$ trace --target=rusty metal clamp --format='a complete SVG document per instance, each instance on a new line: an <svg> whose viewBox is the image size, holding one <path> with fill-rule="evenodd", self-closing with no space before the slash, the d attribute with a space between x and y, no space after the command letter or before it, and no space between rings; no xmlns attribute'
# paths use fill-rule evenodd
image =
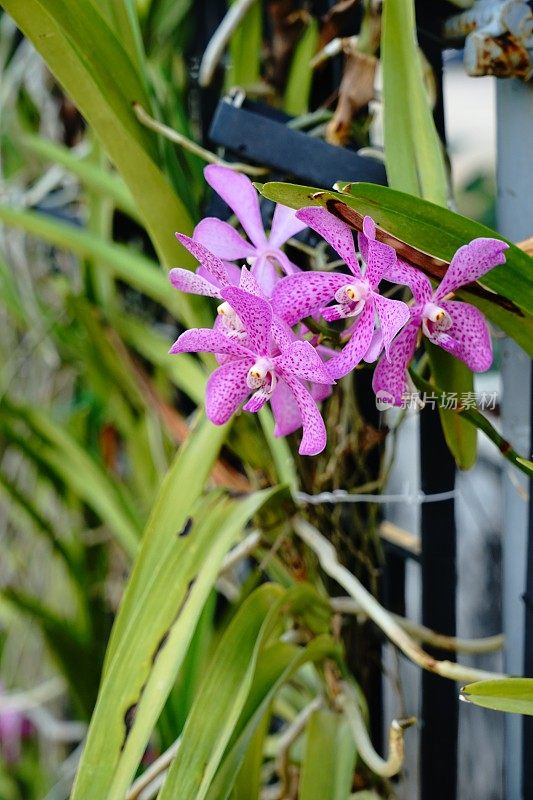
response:
<svg viewBox="0 0 533 800"><path fill-rule="evenodd" d="M497 77L518 77L528 81L533 75L533 10L526 0L476 0L471 9L451 17L445 23L444 31L446 38L452 41L464 39L464 64L467 74L474 76L493 75Z"/></svg>

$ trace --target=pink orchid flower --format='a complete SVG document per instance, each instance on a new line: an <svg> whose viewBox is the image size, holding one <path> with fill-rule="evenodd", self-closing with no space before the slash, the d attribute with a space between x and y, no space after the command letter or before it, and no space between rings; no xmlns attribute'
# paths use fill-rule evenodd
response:
<svg viewBox="0 0 533 800"><path fill-rule="evenodd" d="M335 272L307 272L289 276L276 285L272 299L274 311L291 325L320 310L323 317L329 321L355 317L355 323L345 331L344 336L350 339L342 351L327 363L328 370L335 379L347 374L358 364L368 351L373 339L376 313L380 323L382 341L387 355L393 339L409 318L409 307L403 302L382 297L377 290L380 282L396 261L396 254L393 248L375 240L375 222L369 217L365 217L363 233L359 235L359 248L367 266L363 275L356 254L351 229L324 208L310 207L299 211L296 216L322 236L340 256L352 272L352 276ZM333 298L337 301L336 305L324 308Z"/></svg>
<svg viewBox="0 0 533 800"><path fill-rule="evenodd" d="M419 331L431 341L465 363L474 372L485 372L492 363L492 346L490 334L483 314L469 303L448 299L456 289L477 280L495 266L505 263L504 252L509 245L500 240L488 238L478 238L457 250L443 279L434 292L430 280L421 272L399 259L388 273L388 279L408 285L414 297L414 305L410 308L411 320L390 347L388 359L381 358L375 370L373 380L374 391L393 405L401 405L402 397L407 389L407 367L415 352Z"/></svg>
<svg viewBox="0 0 533 800"><path fill-rule="evenodd" d="M327 443L325 426L315 401L303 382L329 385L334 383L312 345L305 341L277 341L282 349L276 355L273 345L279 333L273 326L273 313L270 303L263 298L252 295L237 287L227 286L220 291L222 299L228 303L241 321L246 331L246 345L213 329L194 329L184 332L171 348L170 353L195 352L209 352L231 356L230 360L218 367L208 379L206 394L206 412L209 419L216 425L225 424L247 398L243 410L256 413L271 399L276 420L276 435L285 435L303 425L303 434L299 450L301 455L315 455L321 452Z"/></svg>
<svg viewBox="0 0 533 800"><path fill-rule="evenodd" d="M195 228L193 238L219 257L227 261L246 260L251 266L251 271L266 296L270 298L274 286L280 278L276 268L276 263L287 276L299 271L298 267L292 263L281 249L282 245L290 238L304 229L307 225L296 218L294 210L279 204L275 208L269 238L266 237L262 221L258 195L249 178L226 167L215 165L208 165L204 170L205 179L210 185L235 213L250 241L246 240L228 223L213 217L204 218Z"/></svg>
<svg viewBox="0 0 533 800"><path fill-rule="evenodd" d="M22 753L22 744L23 740L29 738L32 732L32 725L28 718L18 709L6 707L0 713L0 760L4 760L7 764L15 764L20 760ZM4 685L0 682L0 696L5 695Z"/></svg>
<svg viewBox="0 0 533 800"><path fill-rule="evenodd" d="M182 268L172 268L169 272L169 278L174 287L183 292L202 295L223 300L217 310L218 316L214 326L225 335L242 340L246 338L246 331L240 319L228 302L224 301L221 293L223 288L236 285L247 293L266 299L264 294L254 276L244 267L237 271L237 276L230 268L234 265L229 265L211 252L202 244L183 234L175 233L178 239L201 264L195 273ZM274 314L272 322L277 338L281 337L290 343L296 336L282 319Z"/></svg>

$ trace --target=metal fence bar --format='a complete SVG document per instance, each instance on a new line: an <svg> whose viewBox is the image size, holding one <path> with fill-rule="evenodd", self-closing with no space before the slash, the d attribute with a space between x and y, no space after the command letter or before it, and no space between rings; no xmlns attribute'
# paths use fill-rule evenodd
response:
<svg viewBox="0 0 533 800"><path fill-rule="evenodd" d="M422 675L422 727L420 745L420 800L454 800L457 795L458 700L456 685L424 671ZM422 624L449 635L455 635L456 621L456 548L455 503L452 498L437 503L423 504L421 508L421 567L422 589ZM427 406L420 414L421 489L426 493L453 491L455 483L455 464L444 439L438 413ZM437 657L443 656L435 651Z"/></svg>
<svg viewBox="0 0 533 800"><path fill-rule="evenodd" d="M531 205L533 181L533 161L531 157L531 143L533 139L533 84L514 79L497 81L497 143L498 227L501 233L516 241L531 235L533 228ZM512 674L521 675L524 664L524 647L525 613L524 602L528 520L527 479L506 469L503 478L504 525L503 534L503 624L507 645L505 655L505 670ZM530 439L530 391L531 371L530 358L513 342L505 339L502 355L502 424L504 436L522 450L526 450ZM522 792L522 721L519 716L505 715L505 800L521 800L532 796ZM530 739L527 744L528 757L533 758L533 744Z"/></svg>

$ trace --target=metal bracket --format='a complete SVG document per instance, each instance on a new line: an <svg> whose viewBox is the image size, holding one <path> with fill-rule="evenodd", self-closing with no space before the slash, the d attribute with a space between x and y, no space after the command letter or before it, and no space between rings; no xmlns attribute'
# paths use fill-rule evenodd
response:
<svg viewBox="0 0 533 800"><path fill-rule="evenodd" d="M371 157L363 156L352 150L335 146L287 126L291 118L280 111L246 99L241 91L219 101L209 133L209 139L215 144L221 146L239 158L268 167L277 174L292 177L303 183L329 190L338 179L370 182L385 185L386 175L383 163Z"/></svg>
<svg viewBox="0 0 533 800"><path fill-rule="evenodd" d="M453 40L464 39L464 61L465 71L472 76L493 75L500 78L517 77L527 81L533 76L533 10L526 0L477 0L471 9L449 18L445 24L444 31L446 38Z"/></svg>

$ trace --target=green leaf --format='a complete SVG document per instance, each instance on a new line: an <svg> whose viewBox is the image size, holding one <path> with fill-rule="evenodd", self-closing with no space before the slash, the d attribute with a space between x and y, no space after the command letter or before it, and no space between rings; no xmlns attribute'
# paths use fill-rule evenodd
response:
<svg viewBox="0 0 533 800"><path fill-rule="evenodd" d="M387 0L383 8L380 58L382 67L383 77L384 143L388 183L392 187L443 205L447 202L447 179L443 148L436 130L424 85L421 59L416 40L416 26L414 4L413 0Z"/></svg>
<svg viewBox="0 0 533 800"><path fill-rule="evenodd" d="M86 157L81 158L73 153L72 149L48 140L43 137L31 134L24 134L20 140L22 148L47 162L57 163L80 179L85 187L99 193L103 196L112 200L116 207L123 211L133 218L139 220L138 212L131 194L124 182L119 176L101 167Z"/></svg>
<svg viewBox="0 0 533 800"><path fill-rule="evenodd" d="M9 499L10 506L9 513L12 514L14 510L21 512L25 522L25 530L29 529L27 523L31 524L32 530L43 535L48 541L55 554L62 560L71 576L77 581L81 580L80 568L83 555L80 542L76 540L67 544L57 533L52 523L42 512L35 502L35 490L30 497L26 495L16 484L12 479L0 471L0 492L4 493Z"/></svg>
<svg viewBox="0 0 533 800"><path fill-rule="evenodd" d="M135 616L141 607L143 600L158 586L154 576L167 554L174 549L176 534L186 526L194 505L200 497L231 425L215 426L202 415L198 415L196 422L187 439L180 448L162 484L145 529L138 555L125 591L113 628L106 656L106 668L110 664L121 639L131 633L135 626Z"/></svg>
<svg viewBox="0 0 533 800"><path fill-rule="evenodd" d="M80 0L76 5L76 15L65 0L48 0L46 6L39 0L3 0L3 6L41 55L92 127L132 193L142 218L163 263L169 267L175 259L174 230L191 233L192 222L184 205L176 195L158 165L159 153L155 136L139 124L132 110L132 102L140 102L150 109L145 87L128 54L115 34L88 0ZM184 254L182 258L183 266L193 266L193 259Z"/></svg>
<svg viewBox="0 0 533 800"><path fill-rule="evenodd" d="M487 708L500 711L533 716L533 678L505 678L507 679L481 681L470 684L462 688L460 696L462 700Z"/></svg>
<svg viewBox="0 0 533 800"><path fill-rule="evenodd" d="M174 530L171 544L160 554L145 594L139 598L132 614L131 625L117 641L108 662L72 796L74 800L96 800L104 796L108 800L122 800L135 773L157 719L169 694L186 654L204 605L212 589L224 556L249 519L272 495L271 491L256 493L241 502L214 497L200 502L184 537Z"/></svg>
<svg viewBox="0 0 533 800"><path fill-rule="evenodd" d="M447 209L408 194L372 184L362 183L343 184L348 191L340 192L325 192L317 188L272 182L263 185L261 192L265 197L293 208L300 208L313 205L326 206L328 199L336 199L364 215L370 215L378 225L399 239L436 257L450 261L457 249L473 239L480 237L495 237L508 241L493 230ZM462 290L458 291L458 297L471 303L482 310L488 318L512 337L528 354L533 356L533 259L510 242L510 246L506 253L506 263L493 269L479 281L482 285L515 303L523 311L523 316L504 309L493 303Z"/></svg>
<svg viewBox="0 0 533 800"><path fill-rule="evenodd" d="M259 648L263 637L272 625L271 609L283 595L283 589L273 584L266 584L251 594L239 609L223 637L213 657L212 666L201 685L182 734L182 742L159 796L159 800L170 800L179 795L182 800L203 800L206 794L236 725L250 689Z"/></svg>
<svg viewBox="0 0 533 800"><path fill-rule="evenodd" d="M170 284L165 274L147 257L123 245L112 243L74 225L58 221L38 212L17 210L6 206L0 206L0 220L10 225L21 228L28 233L39 237L58 247L69 250L82 258L92 258L98 267L110 270L113 275L162 305L180 320L189 325L202 324L212 326L212 315L206 306L195 302L189 303L190 297L174 289ZM181 254L176 252L176 257L181 260Z"/></svg>
<svg viewBox="0 0 533 800"><path fill-rule="evenodd" d="M261 2L255 0L233 34L230 41L230 63L226 78L226 85L229 90L237 86L246 88L259 84L261 77L261 57L263 45L262 38L262 18L263 10ZM231 0L231 5L236 0Z"/></svg>
<svg viewBox="0 0 533 800"><path fill-rule="evenodd" d="M322 601L311 586L299 585L285 591L279 586L268 584L254 591L240 608L230 624L213 658L212 666L200 688L182 735L182 743L158 800L169 800L178 794L184 800L225 799L235 779L245 751L275 692L294 670L309 660L318 660L339 651L329 636L316 638L305 650L274 641L282 631L282 619L290 612L296 613L304 604ZM222 759L225 750L227 754L224 763Z"/></svg>
<svg viewBox="0 0 533 800"><path fill-rule="evenodd" d="M316 710L312 715L307 726L305 749L300 773L299 800L349 800L352 786L356 755L355 745L346 717L325 708Z"/></svg>
<svg viewBox="0 0 533 800"><path fill-rule="evenodd" d="M207 800L226 800L232 790L234 783L240 784L244 797L250 796L246 791L245 781L244 766L250 755L250 748L254 746L254 740L267 715L269 715L273 700L282 687L306 664L318 663L329 657L337 661L341 659L341 648L329 635L320 635L311 641L304 649L278 641L267 644L260 652L250 692L239 721L236 726L222 764L208 792ZM288 603L298 595L299 587L295 587L285 594ZM314 598L309 593L308 600L312 603ZM313 596L320 602L317 593Z"/></svg>
<svg viewBox="0 0 533 800"><path fill-rule="evenodd" d="M470 424L485 433L498 449L501 455L530 478L533 477L533 462L527 460L519 456L510 443L502 437L500 433L495 429L486 417L477 410L477 408L472 408L467 405L462 406L459 401L457 410L454 413L460 416ZM416 387L420 390L429 394L434 391L437 394L442 394L442 388L430 383L423 378L411 367L409 373Z"/></svg>
<svg viewBox="0 0 533 800"><path fill-rule="evenodd" d="M108 527L128 555L133 556L137 550L139 539L139 530L134 511L126 501L123 494L111 478L66 431L36 410L10 400L5 395L2 401L2 427L7 437L19 446L23 447L25 453L31 456L93 510ZM31 435L24 444L24 437L18 436L12 422L22 421L29 428Z"/></svg>
<svg viewBox="0 0 533 800"><path fill-rule="evenodd" d="M310 62L317 49L319 34L318 22L312 17L295 47L287 80L284 98L284 111L293 116L299 116L305 114L308 110L310 94L313 76L313 71Z"/></svg>
<svg viewBox="0 0 533 800"><path fill-rule="evenodd" d="M426 341L425 346L428 354L432 377L439 389L447 393L456 393L459 399L463 393L474 393L474 383L472 371L461 361L452 357L440 348ZM476 463L477 449L477 429L470 424L454 411L444 408L439 400L438 409L446 442L459 468L465 470L469 469Z"/></svg>
<svg viewBox="0 0 533 800"><path fill-rule="evenodd" d="M91 646L91 641L80 635L73 620L59 616L56 612L46 607L39 598L35 598L13 587L6 587L1 592L2 599L37 624L50 651L67 681L79 711L85 719L89 718L96 698L101 664L96 659L96 652Z"/></svg>

